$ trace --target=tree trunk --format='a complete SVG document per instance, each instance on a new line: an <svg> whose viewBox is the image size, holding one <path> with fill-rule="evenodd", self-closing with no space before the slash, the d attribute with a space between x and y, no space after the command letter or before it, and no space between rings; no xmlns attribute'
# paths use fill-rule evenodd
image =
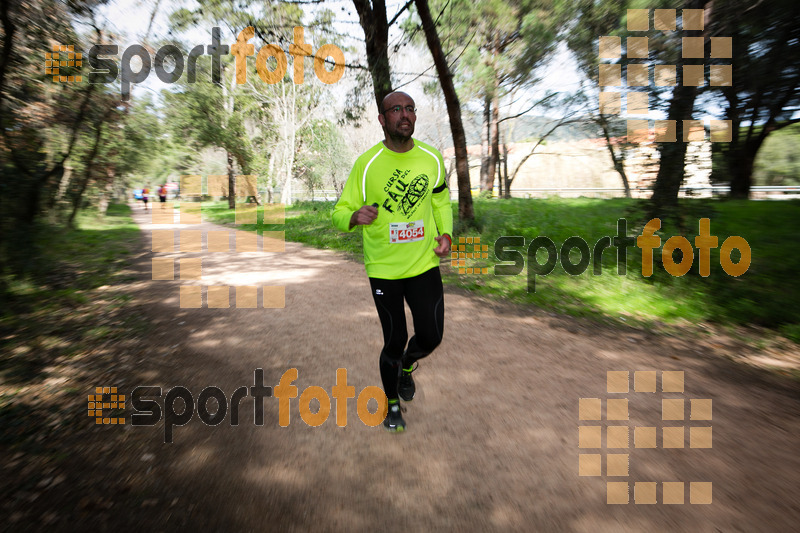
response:
<svg viewBox="0 0 800 533"><path fill-rule="evenodd" d="M624 152L619 155L616 152L611 141L608 124L604 116L600 115L599 121L603 132L607 147L611 156L613 165L615 169L619 174L623 183L626 198L631 198L631 192L628 179L624 167Z"/></svg>
<svg viewBox="0 0 800 533"><path fill-rule="evenodd" d="M365 39L368 67L372 78L376 103L379 110L384 97L391 92L392 88L388 55L388 26L385 0L374 0L371 6L369 0L352 0L358 13L361 26L365 34Z"/></svg>
<svg viewBox="0 0 800 533"><path fill-rule="evenodd" d="M222 128L227 130L227 125L234 110L234 100L233 91L236 85L235 81L236 79L235 73L232 72L231 85L230 92L227 85L226 74L227 69L224 65L222 68L222 79L220 85L222 89L224 106L225 106L226 115L224 119L225 123ZM229 209L234 210L236 201L235 173L234 166L234 154L225 146L226 153L228 182L228 203Z"/></svg>
<svg viewBox="0 0 800 533"><path fill-rule="evenodd" d="M73 201L72 210L68 218L67 223L68 227L72 227L84 193L90 181L95 159L98 152L102 135L102 131L104 123L100 122L97 127L95 134L95 138L93 146L90 152L87 156L84 177L73 197Z"/></svg>
<svg viewBox="0 0 800 533"><path fill-rule="evenodd" d="M683 129L683 120L691 120L695 100L697 93L697 87L683 85L683 65L688 64L703 64L703 59L688 60L680 59L676 67L677 85L673 91L669 107L667 119L676 123L677 142L665 142L659 143L660 162L659 169L654 187L649 214L651 218L656 217L672 216L678 204L678 194L684 178L684 170L687 145L682 139ZM705 13L705 30L688 30L683 32L686 37L706 36L709 28L709 14ZM711 0L687 0L684 8L695 9L703 9Z"/></svg>
<svg viewBox="0 0 800 533"><path fill-rule="evenodd" d="M275 159L275 155L274 150L271 150L268 160L268 184L267 188L268 198L268 203L273 203L273 186L277 183L274 177Z"/></svg>
<svg viewBox="0 0 800 533"><path fill-rule="evenodd" d="M474 223L474 213L470 187L470 182L466 138L461 117L459 100L452 79L452 74L441 46L430 11L427 0L414 0L421 20L427 43L433 57L441 87L446 101L455 151L459 201L459 220L470 224Z"/></svg>
<svg viewBox="0 0 800 533"><path fill-rule="evenodd" d="M3 154L13 166L17 172L28 179L17 179L16 185L19 189L15 199L15 205L5 213L16 222L20 222L22 226L30 226L39 215L41 199L49 182L59 183L64 173L64 166L74 149L83 124L95 85L88 84L76 116L65 132L69 138L66 149L52 158L56 161L49 169L41 168L35 160L32 165L22 153L15 150L15 136L11 136L5 120L7 94L5 90L5 79L11 65L11 56L17 27L12 23L9 13L12 2L2 1L0 5L0 21L3 33L3 45L0 49L0 134L2 141ZM3 173L0 177L0 185L5 185L2 180L7 177ZM99 40L103 41L101 31ZM0 221L0 230L4 229ZM50 198L56 191L52 190Z"/></svg>
<svg viewBox="0 0 800 533"><path fill-rule="evenodd" d="M235 209L236 189L235 185L234 158L232 152L226 151L227 166L228 182L228 201L229 209Z"/></svg>
<svg viewBox="0 0 800 533"><path fill-rule="evenodd" d="M64 199L67 193L69 184L71 180L72 176L72 167L65 166L64 171L61 177L60 177L58 189L56 195L51 197L55 200L48 205L48 209L54 212L54 207Z"/></svg>
<svg viewBox="0 0 800 533"><path fill-rule="evenodd" d="M490 141L491 103L491 98L487 94L484 98L483 115L481 130L481 157L480 180L480 192L488 191L490 198L493 188L493 181L489 179L490 157Z"/></svg>
<svg viewBox="0 0 800 533"><path fill-rule="evenodd" d="M449 164L446 176L446 178L449 185L450 181L452 174L455 169L455 165L456 161L455 158L451 158L449 162Z"/></svg>
<svg viewBox="0 0 800 533"><path fill-rule="evenodd" d="M14 38L16 31L16 26L13 24L9 15L9 10L11 2L6 2L4 0L0 6L0 21L2 24L3 34L3 46L0 52L0 119L2 119L4 107L5 94L4 89L6 73L9 65L14 42Z"/></svg>
<svg viewBox="0 0 800 533"><path fill-rule="evenodd" d="M651 215L655 217L671 211L677 207L679 190L684 178L685 157L688 144L679 138L677 142L667 142L659 143L660 163L651 202L653 211ZM677 124L678 136L682 135L683 120L691 119L697 88L680 85L674 89L668 112L668 120L673 120ZM680 67L678 77L681 78Z"/></svg>
<svg viewBox="0 0 800 533"><path fill-rule="evenodd" d="M237 144L235 147L236 152L231 153L226 146L227 155L229 159L233 157L239 166L240 175L250 175L250 165L242 144ZM237 84L235 72L231 71L232 76L230 82L230 90L227 89L225 83L222 83L223 89L223 95L226 99L227 122L233 114L235 109L235 100L234 93L237 87ZM256 182L254 199L257 205L262 205L258 191L258 187ZM229 187L230 185L232 162L228 161L229 171ZM231 195L235 206L235 194ZM231 201L229 198L229 206L232 210ZM230 190L235 193L235 188ZM154 8L157 9L158 5Z"/></svg>
<svg viewBox="0 0 800 533"><path fill-rule="evenodd" d="M286 141L284 161L285 180L281 194L281 203L287 205L291 205L291 190L294 162L296 150L296 100L295 85L291 84L291 103L285 106L285 112L287 115L285 122L287 130L286 133Z"/></svg>
<svg viewBox="0 0 800 533"><path fill-rule="evenodd" d="M756 155L760 147L761 143L749 142L751 143L743 143L737 152L729 152L729 170L731 174L730 189L729 198L742 199L748 199L752 180L752 176L754 165Z"/></svg>
<svg viewBox="0 0 800 533"><path fill-rule="evenodd" d="M498 198L504 198L504 183L499 171L499 160L495 165L495 169L497 172L498 180L497 178L498 187L497 185L498 194Z"/></svg>
<svg viewBox="0 0 800 533"><path fill-rule="evenodd" d="M500 173L504 182L504 198L509 199L511 198L510 191L511 179L509 178L508 167L508 147L506 142L504 140L503 147L503 155L501 161L501 171Z"/></svg>
<svg viewBox="0 0 800 533"><path fill-rule="evenodd" d="M499 153L499 80L495 79L495 85L493 93L489 127L489 140L490 144L489 165L489 173L488 177L489 183L494 184L495 176L500 154ZM498 178L499 196L502 197L503 189L503 184Z"/></svg>
<svg viewBox="0 0 800 533"><path fill-rule="evenodd" d="M100 196L98 206L98 212L101 217L105 216L111 197L116 174L113 167L110 166L106 168L107 178L104 188Z"/></svg>

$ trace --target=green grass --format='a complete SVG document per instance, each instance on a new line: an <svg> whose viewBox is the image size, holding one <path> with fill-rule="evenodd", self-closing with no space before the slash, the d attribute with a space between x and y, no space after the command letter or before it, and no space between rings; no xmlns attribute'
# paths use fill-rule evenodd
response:
<svg viewBox="0 0 800 533"><path fill-rule="evenodd" d="M120 257L130 253L130 242L139 237L139 229L130 216L130 208L125 205L110 205L105 217L99 218L94 210L79 212L75 229L43 223L34 226L23 242L25 248L24 261L17 259L5 273L12 287L18 285L21 291L41 289L43 281L51 286L47 290L64 289L73 294L85 290L109 284L117 275L116 262Z"/></svg>
<svg viewBox="0 0 800 533"><path fill-rule="evenodd" d="M42 377L45 368L61 356L71 357L104 340L130 334L138 326L126 319L115 315L131 298L112 289L124 278L123 267L132 250L139 245L140 231L130 216L130 209L124 205L111 205L105 217L99 219L94 211L80 213L75 230L43 223L34 227L27 238L25 254L4 262L5 268L0 278L0 353L0 383L25 383Z"/></svg>
<svg viewBox="0 0 800 533"><path fill-rule="evenodd" d="M330 218L333 206L332 202L302 202L291 206L286 212L286 224L240 224L236 227L248 231L284 231L286 240L310 245L316 247L345 251L360 257L362 253L362 241L360 232L341 233L333 227ZM226 202L209 202L202 205L202 219L221 224L231 224L235 222L234 212L229 209ZM258 207L258 221L263 219L263 208Z"/></svg>
<svg viewBox="0 0 800 533"><path fill-rule="evenodd" d="M616 248L607 248L602 255L602 275L593 275L591 262L583 275L566 274L559 261L550 274L533 278L530 285L527 274L527 245L537 236L548 236L559 250L566 239L575 235L583 238L592 250L600 237L617 235L617 219L626 219L628 237L638 237L646 221L642 201L624 199L552 199L475 200L477 229L455 234L455 238L480 236L482 244L488 244L488 259L468 260L467 266L489 268L487 275L459 274L449 267L443 268L445 282L491 297L540 307L577 316L588 316L647 327L655 325L679 327L710 323L726 326L754 325L779 331L796 342L800 342L800 281L795 274L800 270L800 249L796 244L793 221L800 215L800 201L776 202L689 200L682 203L682 230L666 220L658 232L662 245L672 236L684 235L693 246L701 218L710 218L710 234L718 237L718 247L711 251L709 277L700 276L698 254L696 248L691 270L681 278L670 275L661 263L661 249L654 250L653 276L642 276L641 249L634 247L628 248L626 276L617 275ZM359 231L343 234L332 226L329 218L334 204L328 202L306 202L290 206L284 225L243 225L246 230L285 230L287 239L318 247L345 251L361 258L361 235ZM499 236L523 236L525 245L516 248L525 258L526 269L516 276L498 276L493 273L496 262L494 244ZM731 277L720 267L719 248L732 234L744 237L751 249L751 265L742 277ZM222 203L203 205L204 217L220 223L233 223L233 213ZM540 250L536 256L541 263L546 262L546 251ZM570 260L577 263L580 254L573 249ZM740 254L734 249L732 259L737 262ZM453 203L454 220L457 216L457 204Z"/></svg>

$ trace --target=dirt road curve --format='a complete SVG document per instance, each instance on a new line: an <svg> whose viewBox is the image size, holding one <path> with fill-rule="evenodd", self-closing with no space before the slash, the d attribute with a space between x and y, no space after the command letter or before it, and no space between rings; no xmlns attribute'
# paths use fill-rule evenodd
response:
<svg viewBox="0 0 800 533"><path fill-rule="evenodd" d="M93 437L108 439L113 464L103 467L87 462L87 475L114 490L121 485L137 505L128 509L97 507L106 524L139 529L225 531L644 531L717 532L796 531L800 520L800 399L796 384L730 362L687 341L630 330L625 331L482 299L446 289L446 323L443 343L415 374L420 392L405 414L409 431L396 435L363 424L356 414L356 399L348 400L348 426L335 425L335 403L327 421L314 429L300 420L298 397L291 400L289 427L278 426L278 399L264 399L264 426L253 425L253 398L241 400L240 425L232 428L229 413L219 426L207 427L195 416L187 425L174 428L174 443L164 444L164 421L153 427L97 427ZM143 342L140 359L122 375L110 376L130 392L136 385L186 386L196 398L205 386L218 386L229 398L236 388L253 385L254 369L264 368L264 384L275 387L286 370L297 368L299 393L312 384L331 392L338 368L346 368L348 382L358 394L364 387L380 384L377 361L381 344L380 329L363 266L334 253L287 243L285 253L156 254L160 257L203 257L203 281L149 281L152 253L143 253L136 264L142 278L133 290L156 327ZM285 309L180 309L177 296L180 284L285 285ZM602 421L579 421L579 398L601 398L604 411ZM151 229L223 229L210 226L152 226L138 207L135 215L143 230L142 249L149 250ZM602 426L602 449L579 449L580 426ZM627 505L607 504L606 482L628 482L631 498ZM629 427L629 449L606 449L607 426ZM630 393L607 393L607 371L630 371ZM684 371L685 393L661 393L662 371ZM634 392L634 371L656 370L658 392ZM601 476L579 477L580 453L601 455ZM634 482L656 482L656 504L634 504ZM607 399L628 398L629 420L605 420ZM712 421L690 420L690 399L712 399ZM629 454L629 476L607 476L608 454ZM656 427L657 448L634 448L634 427ZM664 399L685 399L683 420L662 421ZM684 427L683 448L662 448L663 427ZM683 482L683 504L668 504L665 495L663 482ZM712 504L690 504L703 494L691 482L712 482ZM690 448L704 442L706 427L713 427L711 448Z"/></svg>

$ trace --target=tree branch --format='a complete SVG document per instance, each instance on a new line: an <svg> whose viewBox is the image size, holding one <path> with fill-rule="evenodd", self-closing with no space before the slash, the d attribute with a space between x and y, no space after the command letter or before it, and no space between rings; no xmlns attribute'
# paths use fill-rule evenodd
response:
<svg viewBox="0 0 800 533"><path fill-rule="evenodd" d="M508 181L508 186L509 188L519 171L526 161L530 158L541 143L558 128L564 125L579 122L583 119L578 118L572 119L568 115L560 119L542 136L539 139L529 153L520 161L511 177Z"/></svg>
<svg viewBox="0 0 800 533"><path fill-rule="evenodd" d="M404 6L397 12L388 24L388 26L392 26L403 12L407 10L414 1L415 0L408 0Z"/></svg>
<svg viewBox="0 0 800 533"><path fill-rule="evenodd" d="M538 106L557 95L557 93L552 93L546 96L537 102L533 104L527 109L515 115L502 118L498 120L498 124L507 120L512 120L526 114L533 109Z"/></svg>

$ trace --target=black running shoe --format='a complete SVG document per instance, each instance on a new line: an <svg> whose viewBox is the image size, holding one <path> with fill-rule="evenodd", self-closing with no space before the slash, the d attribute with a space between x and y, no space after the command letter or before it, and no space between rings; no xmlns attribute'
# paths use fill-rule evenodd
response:
<svg viewBox="0 0 800 533"><path fill-rule="evenodd" d="M407 402L412 401L415 395L416 387L411 373L418 367L417 366L413 366L406 369L401 369L401 373L399 377L398 386L398 394L400 398Z"/></svg>
<svg viewBox="0 0 800 533"><path fill-rule="evenodd" d="M406 424L402 417L401 413L402 409L399 403L390 403L389 405L387 414L383 424L388 431L395 432L401 432L405 430Z"/></svg>

